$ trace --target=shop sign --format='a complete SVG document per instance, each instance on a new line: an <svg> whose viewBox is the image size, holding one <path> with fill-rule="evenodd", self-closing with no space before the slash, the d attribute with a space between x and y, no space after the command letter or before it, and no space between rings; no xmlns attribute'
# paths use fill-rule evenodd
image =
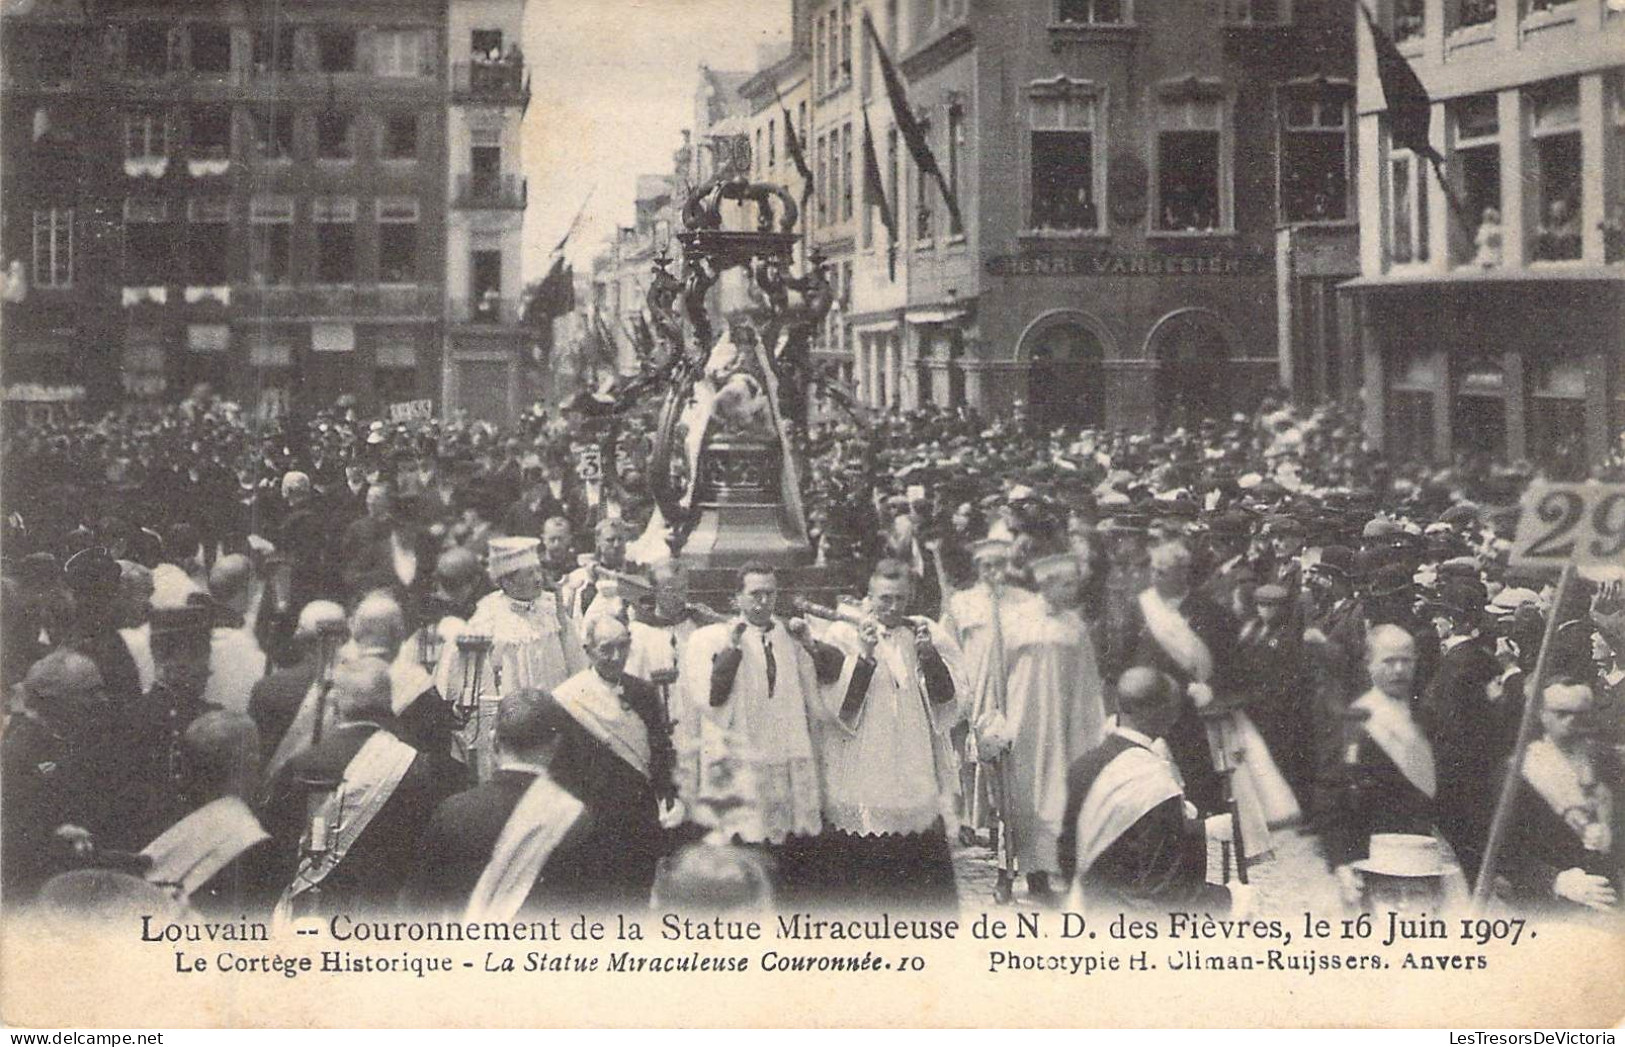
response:
<svg viewBox="0 0 1625 1047"><path fill-rule="evenodd" d="M1165 254L1156 252L1080 251L993 256L987 260L986 269L989 275L1003 277L1049 276L1264 276L1273 272L1273 259L1267 255L1238 253L1214 254Z"/></svg>

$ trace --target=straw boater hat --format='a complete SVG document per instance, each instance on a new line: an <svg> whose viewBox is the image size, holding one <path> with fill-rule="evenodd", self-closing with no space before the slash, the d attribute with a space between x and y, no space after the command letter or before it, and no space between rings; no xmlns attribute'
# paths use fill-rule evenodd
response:
<svg viewBox="0 0 1625 1047"><path fill-rule="evenodd" d="M528 568L538 568L540 564L539 552L540 540L534 537L504 537L489 540L487 572L494 581Z"/></svg>
<svg viewBox="0 0 1625 1047"><path fill-rule="evenodd" d="M1048 556L1032 562L1030 566L1035 582L1042 584L1047 581L1058 578L1065 574L1081 575L1081 567L1076 557L1069 553Z"/></svg>
<svg viewBox="0 0 1625 1047"><path fill-rule="evenodd" d="M1368 857L1352 863L1352 867L1359 872L1399 878L1437 878L1444 874L1442 854L1438 840L1431 836L1408 834L1373 834L1370 839Z"/></svg>

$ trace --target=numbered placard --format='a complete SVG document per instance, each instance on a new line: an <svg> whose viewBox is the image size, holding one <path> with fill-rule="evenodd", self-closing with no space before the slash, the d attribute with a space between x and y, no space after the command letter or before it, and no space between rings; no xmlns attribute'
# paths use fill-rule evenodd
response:
<svg viewBox="0 0 1625 1047"><path fill-rule="evenodd" d="M1535 483L1525 494L1511 557L1512 564L1538 566L1558 566L1571 563L1582 566L1619 566L1625 559L1625 484Z"/></svg>
<svg viewBox="0 0 1625 1047"><path fill-rule="evenodd" d="M593 444L577 444L572 447L575 459L575 466L578 477L585 482L595 482L602 479L602 453L600 448Z"/></svg>

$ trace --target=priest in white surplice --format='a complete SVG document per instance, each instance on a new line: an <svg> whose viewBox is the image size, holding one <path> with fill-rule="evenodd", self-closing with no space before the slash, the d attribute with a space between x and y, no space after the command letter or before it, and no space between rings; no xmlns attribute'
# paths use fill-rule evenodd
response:
<svg viewBox="0 0 1625 1047"><path fill-rule="evenodd" d="M495 770L493 723L502 694L529 688L549 691L586 665L574 625L560 613L558 597L544 587L537 538L500 538L490 540L487 572L501 589L480 600L462 635L488 637L492 644L477 676L481 700L458 737L461 758L474 769L477 780L486 781ZM454 639L446 643L435 679L436 688L447 701L457 704L477 681L470 658Z"/></svg>
<svg viewBox="0 0 1625 1047"><path fill-rule="evenodd" d="M1011 827L1018 868L1026 876L1029 894L1042 902L1055 900L1051 877L1060 871L1056 842L1062 830L1067 771L1073 761L1101 741L1105 731L1103 688L1090 631L1076 610L1083 572L1076 556L1064 554L1037 560L1031 566L1042 597L1038 603L1004 608L1000 619L1008 666L1005 713L983 709L974 725L979 756L990 760L1007 748L1009 796L1003 816Z"/></svg>
<svg viewBox="0 0 1625 1047"><path fill-rule="evenodd" d="M946 825L952 821L958 766L948 733L961 716L957 698L966 687L959 647L939 624L906 617L914 583L908 565L896 560L881 560L872 572L864 611L871 619L858 626L844 620L832 626L823 638L851 655L849 678L828 689L833 719L819 734L825 776L824 815L828 831L824 845L826 859L841 872L841 887L855 903L952 905L957 901Z"/></svg>
<svg viewBox="0 0 1625 1047"><path fill-rule="evenodd" d="M689 642L680 679L682 701L677 728L688 737L679 740L679 793L695 820L743 843L771 845L777 850L783 882L791 891L812 881L811 845L822 829L821 789L811 730L822 715L821 681L832 684L841 675L845 659L836 647L815 647L803 620L788 623L775 616L779 581L773 567L755 562L742 567L735 601L740 618L698 629Z"/></svg>

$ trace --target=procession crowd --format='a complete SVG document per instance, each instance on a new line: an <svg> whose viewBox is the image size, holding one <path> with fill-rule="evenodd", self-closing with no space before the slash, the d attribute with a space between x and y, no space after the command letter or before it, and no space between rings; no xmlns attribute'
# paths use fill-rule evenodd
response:
<svg viewBox="0 0 1625 1047"><path fill-rule="evenodd" d="M497 921L567 904L723 908L777 899L871 906L954 905L953 845L993 848L1002 896L1118 909L1226 908L1284 831L1312 834L1351 907L1425 888L1447 899L1477 878L1527 702L1538 701L1539 736L1525 750L1493 888L1512 906L1574 915L1616 911L1625 859L1619 760L1625 729L1625 605L1618 584L1574 584L1558 602L1554 574L1507 563L1517 500L1531 472L1466 461L1448 470L1386 463L1333 408L1304 414L1284 407L1153 432L1047 431L1018 411L997 421L938 410L816 425L797 437L809 463L802 503L820 566L852 582L852 599L831 607L799 600L792 572L746 563L726 611L691 602L690 571L652 528L639 425L628 420L602 482L582 483L571 466L581 419L534 412L509 429L458 421L368 422L342 404L295 424L252 422L202 389L174 408L8 430L4 586L3 886L8 904L84 911L125 903L273 918L415 912ZM1548 632L1543 693L1526 693Z"/></svg>

